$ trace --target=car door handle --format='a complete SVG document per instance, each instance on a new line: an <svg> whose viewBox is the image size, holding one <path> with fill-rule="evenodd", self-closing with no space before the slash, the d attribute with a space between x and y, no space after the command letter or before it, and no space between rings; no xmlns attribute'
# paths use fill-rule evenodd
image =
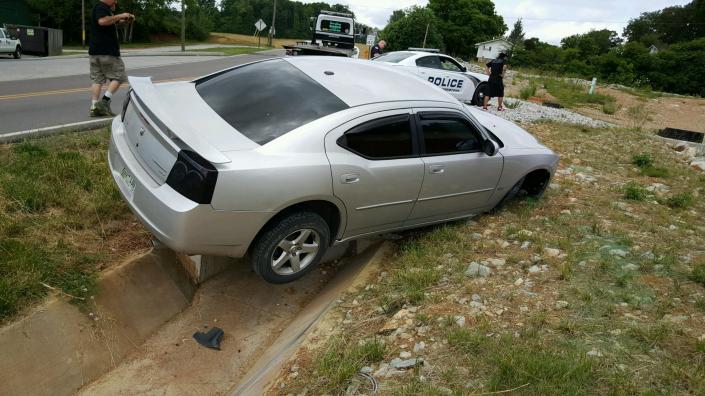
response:
<svg viewBox="0 0 705 396"><path fill-rule="evenodd" d="M430 166L429 167L429 172L432 174L441 174L445 172L445 165L432 165Z"/></svg>
<svg viewBox="0 0 705 396"><path fill-rule="evenodd" d="M358 174L345 174L341 176L341 183L346 184L353 184L359 182L360 179Z"/></svg>

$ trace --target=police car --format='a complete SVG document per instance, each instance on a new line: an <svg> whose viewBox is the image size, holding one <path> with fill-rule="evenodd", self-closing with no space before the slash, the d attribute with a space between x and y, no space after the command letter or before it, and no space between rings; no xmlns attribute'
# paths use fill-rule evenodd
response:
<svg viewBox="0 0 705 396"><path fill-rule="evenodd" d="M488 79L486 75L467 71L467 68L451 57L440 53L437 49L428 49L410 48L406 51L399 51L387 53L375 59L376 62L382 62L402 69L420 77L440 87L462 102L480 106L483 100L485 87Z"/></svg>

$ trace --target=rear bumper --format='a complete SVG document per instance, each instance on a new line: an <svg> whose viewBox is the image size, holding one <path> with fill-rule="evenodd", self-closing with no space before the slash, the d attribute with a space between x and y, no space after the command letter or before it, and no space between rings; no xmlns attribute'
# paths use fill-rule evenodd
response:
<svg viewBox="0 0 705 396"><path fill-rule="evenodd" d="M201 205L186 198L165 184L159 185L144 169L127 145L123 124L118 116L113 120L108 159L110 170L121 194L132 211L155 237L172 249L180 253L238 257L244 256L250 244L259 231L274 214L270 212L252 212L218 211L210 205ZM134 182L133 191L123 179L123 173L129 174Z"/></svg>

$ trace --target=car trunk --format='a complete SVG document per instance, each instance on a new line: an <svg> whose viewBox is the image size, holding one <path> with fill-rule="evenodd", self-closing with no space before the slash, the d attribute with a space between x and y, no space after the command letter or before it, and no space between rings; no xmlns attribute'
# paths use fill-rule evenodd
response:
<svg viewBox="0 0 705 396"><path fill-rule="evenodd" d="M122 115L125 128L125 137L132 152L144 168L157 183L161 184L165 183L172 168L177 159L179 152L186 150L197 154L213 165L229 163L231 159L223 152L245 150L259 146L239 133L215 113L196 92L194 84L189 82L182 82L154 85L150 78L130 77L131 90Z"/></svg>

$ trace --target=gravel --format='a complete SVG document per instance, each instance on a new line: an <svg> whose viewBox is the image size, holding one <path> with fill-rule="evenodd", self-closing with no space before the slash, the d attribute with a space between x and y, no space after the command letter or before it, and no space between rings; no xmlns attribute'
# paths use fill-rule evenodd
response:
<svg viewBox="0 0 705 396"><path fill-rule="evenodd" d="M585 126L599 128L615 126L609 123L591 118L566 109L560 109L547 107L519 99L509 98L504 101L513 105L517 103L518 107L511 109L505 106L505 111L501 112L497 111L496 100L491 101L492 106L488 108L488 112L513 122L529 123L539 121L554 121Z"/></svg>

